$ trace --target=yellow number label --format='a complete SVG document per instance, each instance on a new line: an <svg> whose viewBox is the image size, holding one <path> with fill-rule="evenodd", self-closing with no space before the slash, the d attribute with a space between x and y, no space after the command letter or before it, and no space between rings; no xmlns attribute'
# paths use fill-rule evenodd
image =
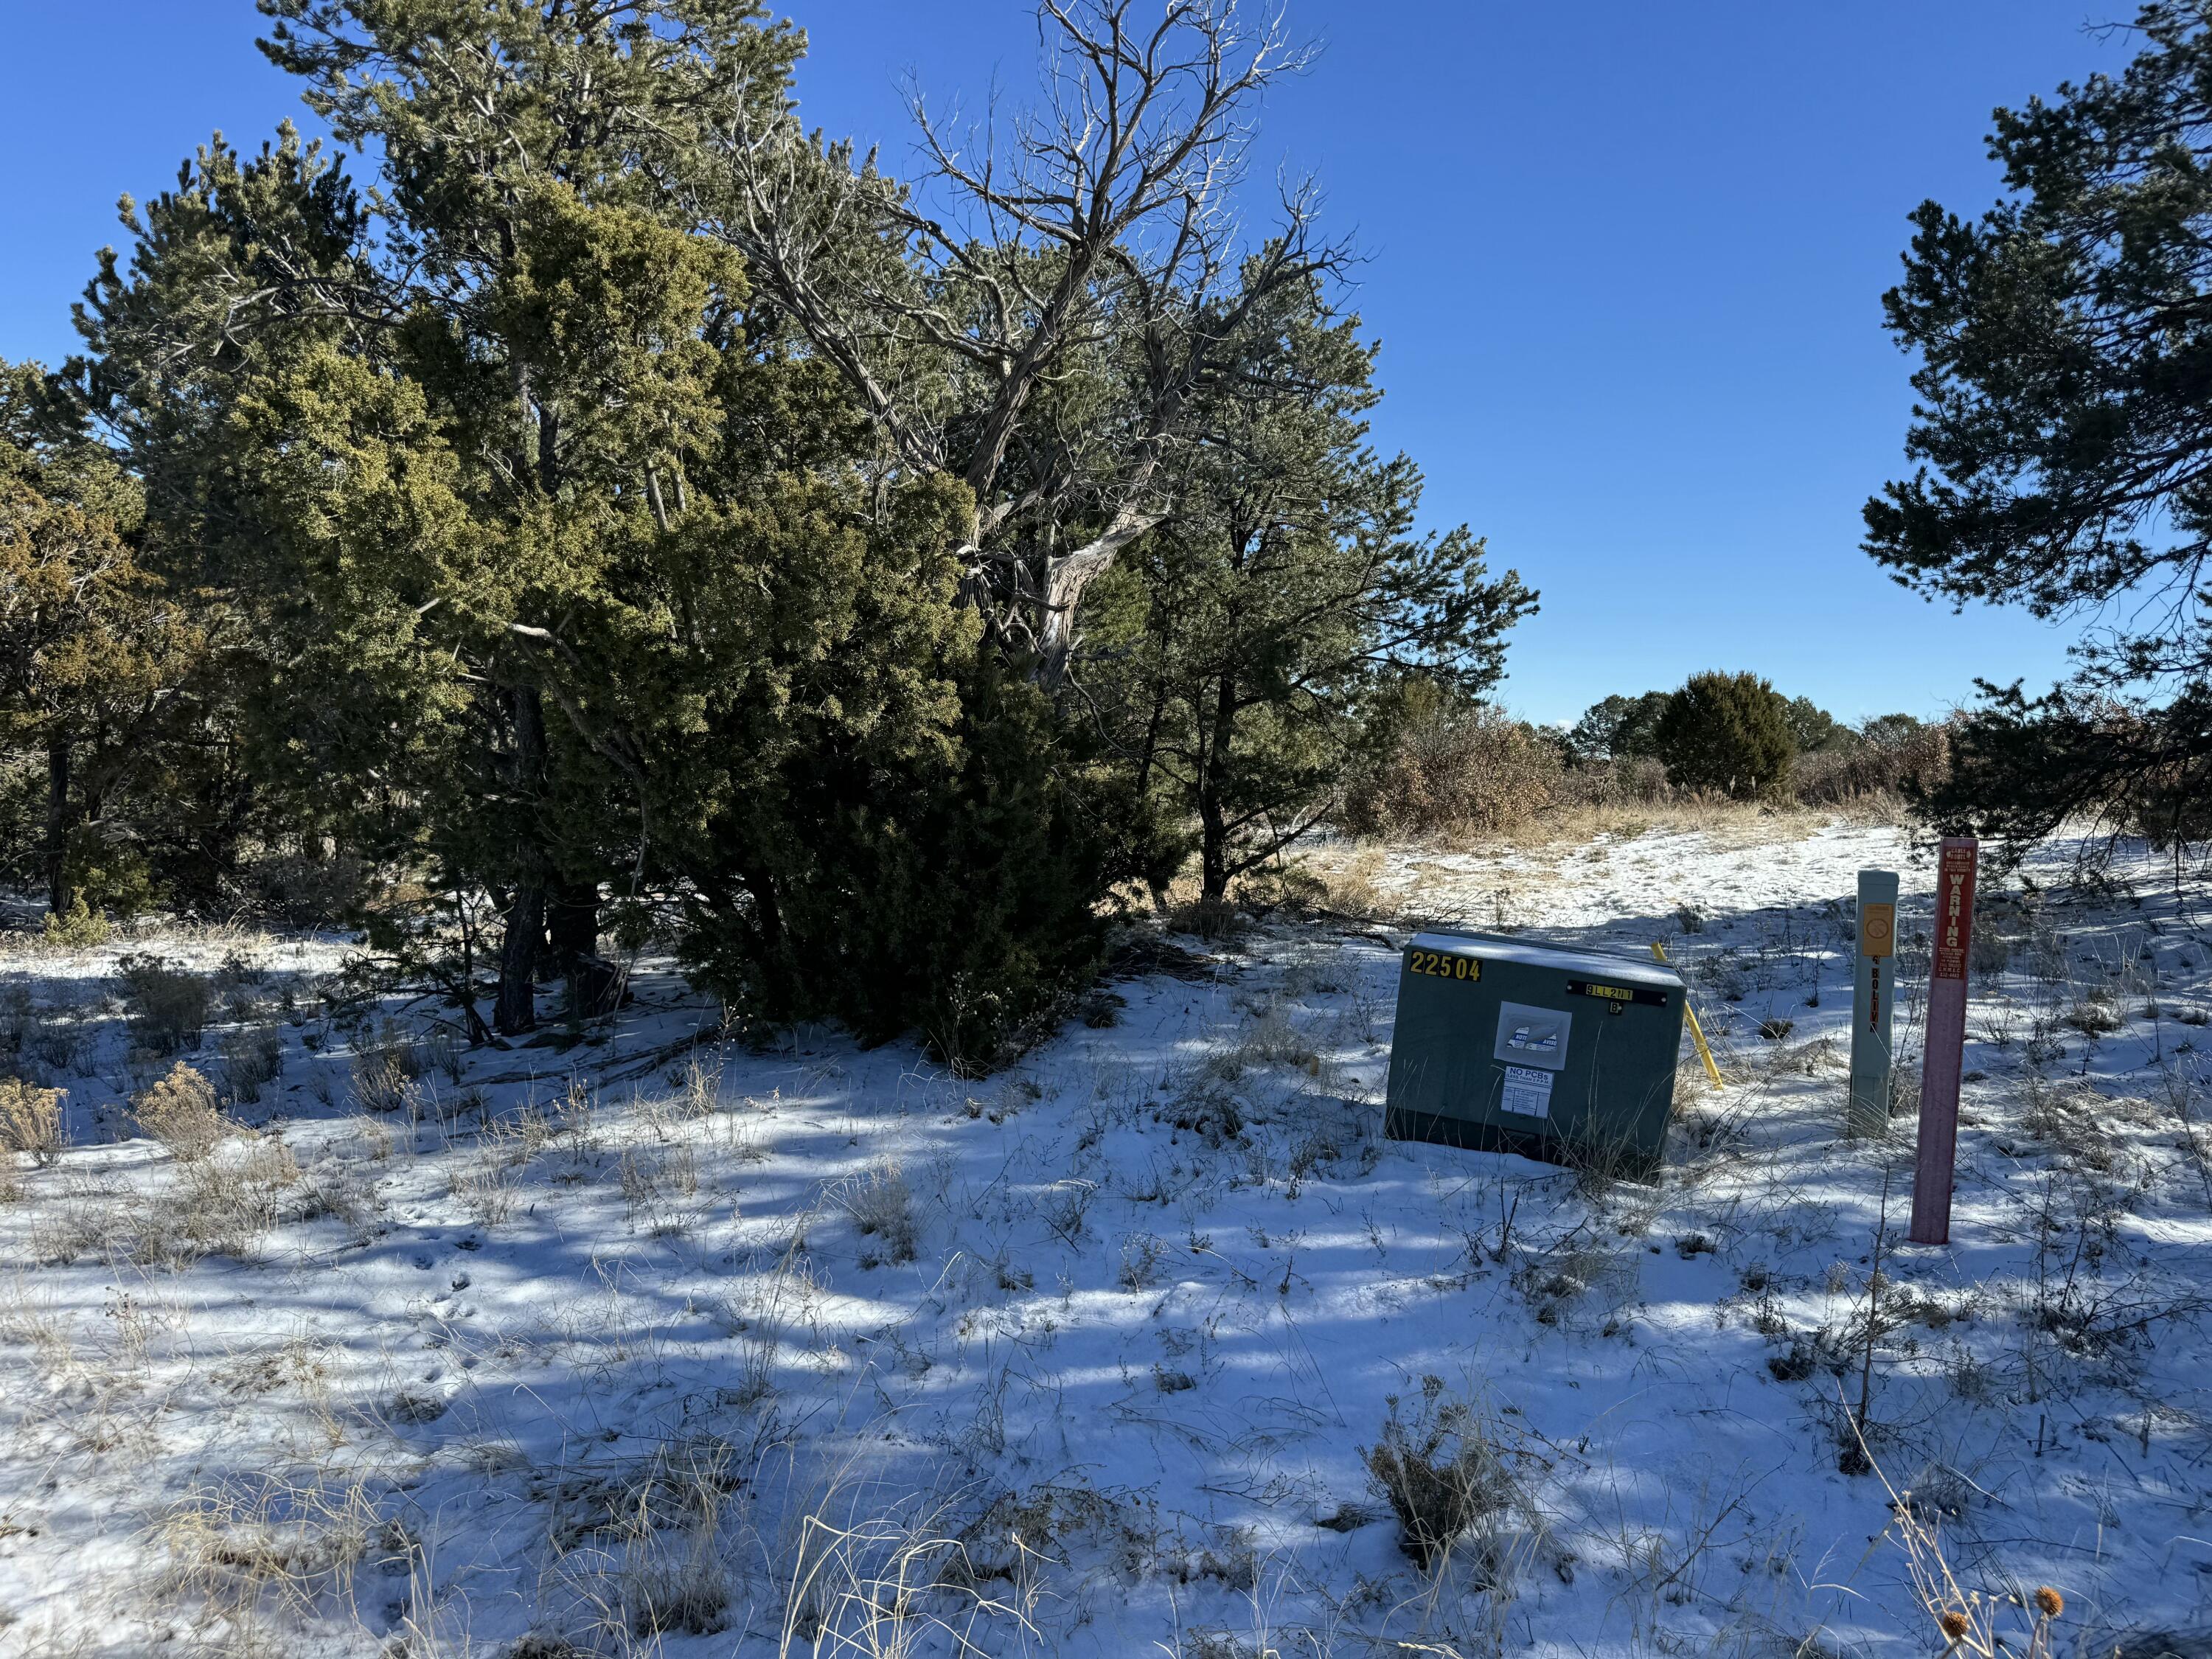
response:
<svg viewBox="0 0 2212 1659"><path fill-rule="evenodd" d="M1407 954L1407 969L1413 973L1466 981L1480 981L1480 960L1447 955L1434 951L1414 950Z"/></svg>

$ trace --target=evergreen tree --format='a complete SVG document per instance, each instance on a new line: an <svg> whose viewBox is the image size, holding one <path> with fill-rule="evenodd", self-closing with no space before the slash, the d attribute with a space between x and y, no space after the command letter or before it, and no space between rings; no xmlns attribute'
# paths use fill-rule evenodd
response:
<svg viewBox="0 0 2212 1659"><path fill-rule="evenodd" d="M1855 737L1850 730L1808 698L1802 696L1787 701L1785 715L1796 753L1808 754L1850 745Z"/></svg>
<svg viewBox="0 0 2212 1659"><path fill-rule="evenodd" d="M1670 697L1656 732L1656 746L1670 782L1678 787L1722 793L1738 799L1753 799L1786 790L1795 750L1786 702L1765 680L1750 673L1705 672L1693 676Z"/></svg>
<svg viewBox="0 0 2212 1659"><path fill-rule="evenodd" d="M104 453L58 420L38 366L0 364L0 746L30 749L43 764L45 805L40 866L53 918L148 897L146 865L130 817L107 817L132 783L149 776L191 718L188 689L207 651L207 631L139 564L133 544L142 517L139 489Z"/></svg>
<svg viewBox="0 0 2212 1659"><path fill-rule="evenodd" d="M601 881L625 851L605 834L616 779L635 787L634 738L593 718L586 684L604 676L576 635L662 599L653 574L633 586L636 518L668 527L687 450L699 448L714 420L714 330L726 327L744 295L734 262L671 222L665 182L712 128L731 125L745 99L779 97L796 39L757 27L758 6L641 0L486 6L453 0L393 6L362 0L262 0L276 22L264 50L308 83L307 100L343 142L378 145L390 206L383 218L392 307L405 315L387 347L394 368L418 383L451 453L470 591L442 622L488 694L474 723L487 738L468 861L507 895L494 1026L518 1032L534 1024L532 987L556 923L556 953L573 960L595 948Z"/></svg>
<svg viewBox="0 0 2212 1659"><path fill-rule="evenodd" d="M159 489L161 541L173 563L232 592L249 615L258 763L313 822L428 883L462 935L447 982L475 1022L471 894L488 889L503 925L493 1026L526 1030L540 969L577 965L593 949L606 887L682 908L690 956L751 1015L840 1015L874 1036L919 1021L950 1051L982 1054L1043 1007L1095 949L1113 842L1079 829L1107 798L1031 706L989 683L953 554L974 502L956 480L886 473L865 416L831 365L795 352L726 248L686 228L676 185L703 124L731 121L731 99L776 97L796 41L744 5L270 4L273 57L311 79L311 100L344 138L377 147L386 188L373 222L337 172L290 134L250 161L217 143L132 225L132 258L106 264L88 304L81 392ZM384 941L427 965L421 938L386 927ZM1018 904L992 899L1028 881L1039 890Z"/></svg>
<svg viewBox="0 0 2212 1659"><path fill-rule="evenodd" d="M1656 756L1656 727L1669 700L1670 693L1653 691L1634 697L1613 693L1587 709L1567 736L1568 753L1577 761L1613 760Z"/></svg>
<svg viewBox="0 0 2212 1659"><path fill-rule="evenodd" d="M1536 604L1514 573L1488 577L1481 544L1462 526L1438 538L1413 535L1421 475L1405 456L1384 461L1367 447L1365 416L1381 397L1372 378L1375 349L1310 283L1267 295L1204 395L1197 441L1174 462L1175 516L1132 548L1081 620L1106 659L1087 675L1115 712L1141 790L1166 790L1176 811L1196 818L1204 896L1219 902L1233 880L1306 833L1335 805L1337 786L1378 726L1369 723L1385 688L1407 677L1424 677L1470 698L1500 676L1506 631Z"/></svg>
<svg viewBox="0 0 2212 1659"><path fill-rule="evenodd" d="M1990 154L2002 164L2008 199L1971 222L1929 201L1917 210L1904 280L1884 301L1890 331L1920 359L1908 453L1923 467L1867 505L1868 550L1905 584L1933 598L2022 605L2040 617L2092 613L2128 595L2120 627L2078 647L2079 672L2042 698L1985 684L1984 700L1953 732L1951 776L1923 799L1939 823L2027 842L2077 812L2108 813L2162 834L2203 834L2212 781L2212 605L2203 580L2212 544L2212 496L2204 483L2212 428L2212 180L2202 161L2212 133L2212 21L2201 4L2164 0L2142 8L2134 27L2143 48L2122 75L2061 86L2054 98L1996 112Z"/></svg>

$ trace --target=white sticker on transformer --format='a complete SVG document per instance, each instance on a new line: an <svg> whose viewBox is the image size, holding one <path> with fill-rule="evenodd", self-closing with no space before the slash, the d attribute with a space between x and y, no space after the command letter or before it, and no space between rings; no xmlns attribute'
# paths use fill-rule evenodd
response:
<svg viewBox="0 0 2212 1659"><path fill-rule="evenodd" d="M1510 1002L1501 1003L1493 1057L1510 1066L1536 1066L1555 1071L1565 1068L1572 1016L1565 1012Z"/></svg>
<svg viewBox="0 0 2212 1659"><path fill-rule="evenodd" d="M1550 1100L1555 1074L1552 1071L1510 1065L1505 1067L1500 1108L1504 1113L1548 1119Z"/></svg>

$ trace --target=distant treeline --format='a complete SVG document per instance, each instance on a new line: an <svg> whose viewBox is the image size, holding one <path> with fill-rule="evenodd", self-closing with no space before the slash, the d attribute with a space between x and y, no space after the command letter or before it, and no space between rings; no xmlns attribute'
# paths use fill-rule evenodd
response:
<svg viewBox="0 0 2212 1659"><path fill-rule="evenodd" d="M1417 696L1405 705L1382 760L1351 782L1342 817L1346 828L1371 835L1479 835L1501 832L1559 807L1654 805L1686 799L1840 805L1873 797L1920 799L1948 774L1949 727L1900 712L1847 726L1805 697L1786 698L1755 674L1708 672L1693 676L1677 690L1609 696L1591 706L1571 728L1530 726L1488 706L1458 707Z"/></svg>

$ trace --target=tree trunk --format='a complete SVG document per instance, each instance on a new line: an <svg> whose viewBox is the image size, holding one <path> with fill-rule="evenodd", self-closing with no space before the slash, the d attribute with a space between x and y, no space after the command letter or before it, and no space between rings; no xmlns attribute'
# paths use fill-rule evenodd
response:
<svg viewBox="0 0 2212 1659"><path fill-rule="evenodd" d="M554 965L566 983L568 1017L574 1019L592 1018L614 1011L623 999L621 973L598 953L600 899L597 883L563 882L556 890L549 908L548 936Z"/></svg>
<svg viewBox="0 0 2212 1659"><path fill-rule="evenodd" d="M518 884L514 901L508 910L499 960L500 979L493 1023L495 1030L511 1036L535 1030L535 988L537 960L544 926L546 890L543 882L534 879Z"/></svg>
<svg viewBox="0 0 2212 1659"><path fill-rule="evenodd" d="M1224 672L1218 683L1212 731L1200 769L1198 801L1202 832L1201 860L1204 899L1211 903L1224 901L1230 877L1228 834L1223 796L1232 744L1237 705L1235 676Z"/></svg>
<svg viewBox="0 0 2212 1659"><path fill-rule="evenodd" d="M1136 775L1136 795L1139 811L1142 812L1149 798L1150 776L1156 762L1159 737L1164 719L1168 698L1164 681L1156 687ZM1155 911L1163 912L1168 908L1169 878L1156 872L1146 878Z"/></svg>
<svg viewBox="0 0 2212 1659"><path fill-rule="evenodd" d="M72 752L68 736L58 732L49 737L47 745L48 791L45 852L46 873L52 914L58 917L68 912L75 895L68 882L67 855L70 825L69 799Z"/></svg>
<svg viewBox="0 0 2212 1659"><path fill-rule="evenodd" d="M500 980L493 1023L495 1030L507 1036L535 1029L535 982L546 921L547 884L544 854L537 844L534 823L522 833L515 893L507 912L500 957ZM535 688L520 687L511 693L514 729L517 793L531 805L533 815L543 789L545 764L545 738L542 700Z"/></svg>

